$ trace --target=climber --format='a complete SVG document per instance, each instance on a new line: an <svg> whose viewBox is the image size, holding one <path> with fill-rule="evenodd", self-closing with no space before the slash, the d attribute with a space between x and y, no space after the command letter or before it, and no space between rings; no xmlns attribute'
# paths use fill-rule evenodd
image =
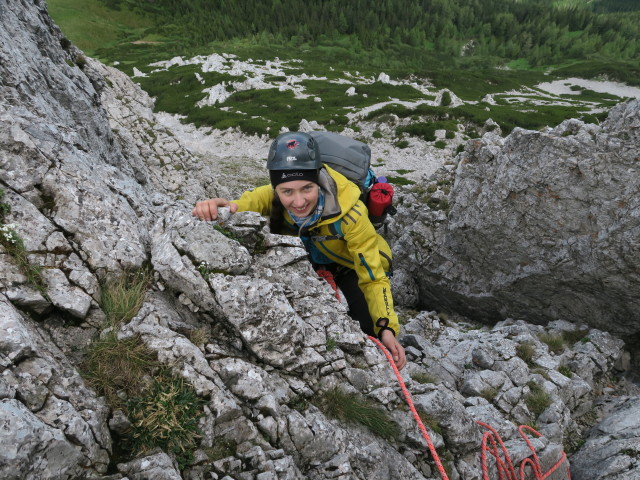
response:
<svg viewBox="0 0 640 480"><path fill-rule="evenodd" d="M298 235L303 241L315 270L329 271L347 301L350 316L359 322L361 328L366 334L378 337L391 354L399 370L407 364L404 349L396 339L400 330L397 316L394 310L389 277L391 270L391 252L388 244L376 231L368 217L366 208L360 199L361 192L358 186L330 167L322 164L317 142L308 134L301 132L289 132L280 135L272 142L268 155L267 166L271 183L243 193L239 199L231 201L223 198L214 198L197 202L192 214L200 219L209 221L217 219L219 207L229 207L231 213L238 211L254 211L270 217L271 233Z"/></svg>

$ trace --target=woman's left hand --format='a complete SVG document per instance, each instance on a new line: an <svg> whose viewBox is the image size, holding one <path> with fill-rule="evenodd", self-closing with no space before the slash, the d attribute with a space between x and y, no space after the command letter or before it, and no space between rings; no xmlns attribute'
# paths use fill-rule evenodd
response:
<svg viewBox="0 0 640 480"><path fill-rule="evenodd" d="M405 366L407 362L404 348L400 345L396 338L390 330L384 330L381 337L381 341L390 353L398 369L401 370Z"/></svg>

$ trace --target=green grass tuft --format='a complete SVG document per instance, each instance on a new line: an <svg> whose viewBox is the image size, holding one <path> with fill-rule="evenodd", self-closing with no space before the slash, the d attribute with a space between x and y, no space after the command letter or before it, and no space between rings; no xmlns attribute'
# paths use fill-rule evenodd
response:
<svg viewBox="0 0 640 480"><path fill-rule="evenodd" d="M549 394L543 390L541 386L532 381L527 383L530 389L530 393L526 396L525 402L528 408L534 416L536 418L547 408L551 405L551 398Z"/></svg>
<svg viewBox="0 0 640 480"><path fill-rule="evenodd" d="M120 326L133 318L141 307L150 281L150 273L145 269L110 279L102 287L101 306L107 318L106 329L88 347L81 368L81 372L88 385L104 396L112 409L122 409L132 423L130 430L123 434L123 447L126 455L135 456L159 447L175 457L181 470L192 462L199 435L196 421L202 414L204 402L182 378L174 376L165 368L160 368L155 353L147 347L138 334L123 339L118 337ZM194 330L191 337L197 342L205 340L206 331Z"/></svg>
<svg viewBox="0 0 640 480"><path fill-rule="evenodd" d="M296 396L291 399L287 404L288 407L292 409L301 412L305 411L308 408L309 404L308 400L305 397L301 396Z"/></svg>
<svg viewBox="0 0 640 480"><path fill-rule="evenodd" d="M416 182L412 180L399 176L387 176L388 183L392 184L393 185L414 185Z"/></svg>
<svg viewBox="0 0 640 480"><path fill-rule="evenodd" d="M562 374L568 378L570 378L573 376L573 372L571 370L568 366L563 365L558 368L558 372Z"/></svg>
<svg viewBox="0 0 640 480"><path fill-rule="evenodd" d="M4 249L15 261L20 271L25 275L28 284L35 288L46 298L46 285L42 276L42 266L31 262L28 257L28 253L24 245L24 241L15 230L16 224L5 224L5 217L11 210L10 205L3 201L5 193L0 187L0 244Z"/></svg>
<svg viewBox="0 0 640 480"><path fill-rule="evenodd" d="M394 439L398 438L400 433L399 428L388 416L386 412L376 405L372 401L353 394L344 392L338 388L334 388L319 395L317 398L318 407L327 415L345 422L356 422L368 428L369 430L385 439Z"/></svg>
<svg viewBox="0 0 640 480"><path fill-rule="evenodd" d="M326 347L327 351L331 351L335 349L337 346L337 339L333 338L335 337L328 336L327 339L326 343Z"/></svg>
<svg viewBox="0 0 640 480"><path fill-rule="evenodd" d="M495 399L498 393L498 389L497 389L493 387L487 387L480 392L480 396L485 399L491 402Z"/></svg>
<svg viewBox="0 0 640 480"><path fill-rule="evenodd" d="M545 343L548 347L550 352L557 354L561 353L564 350L565 340L562 335L556 335L548 333L543 333L537 336L541 342Z"/></svg>
<svg viewBox="0 0 640 480"><path fill-rule="evenodd" d="M237 448L237 443L233 440L223 438L219 437L215 437L212 447L207 448L203 449L206 454L211 462L215 462L215 461L235 455Z"/></svg>
<svg viewBox="0 0 640 480"><path fill-rule="evenodd" d="M417 408L418 415L424 426L433 432L442 435L442 428L436 419L421 408Z"/></svg>
<svg viewBox="0 0 640 480"><path fill-rule="evenodd" d="M107 403L113 408L123 408L122 398L130 394L137 393L145 382L145 377L156 364L156 356L142 341L139 336L134 336L124 339L119 339L115 330L106 331L100 338L93 341L87 350L85 359L81 367L81 372L88 384L107 399Z"/></svg>
<svg viewBox="0 0 640 480"><path fill-rule="evenodd" d="M149 271L143 269L138 271L127 273L116 278L109 279L102 285L101 294L100 305L107 317L107 324L115 328L127 322L133 318L143 304L145 294L149 286L151 277Z"/></svg>
<svg viewBox="0 0 640 480"><path fill-rule="evenodd" d="M588 338L589 330L588 328L579 329L570 331L562 331L562 335L566 343L572 346L579 341L585 342L583 341Z"/></svg>
<svg viewBox="0 0 640 480"><path fill-rule="evenodd" d="M535 351L534 345L530 342L521 342L516 347L516 355L523 360L530 366L533 364L533 358Z"/></svg>
<svg viewBox="0 0 640 480"><path fill-rule="evenodd" d="M438 379L433 375L427 372L417 372L419 373L414 373L410 376L414 381L423 384L431 384L436 383Z"/></svg>
<svg viewBox="0 0 640 480"><path fill-rule="evenodd" d="M102 285L100 305L106 316L106 330L87 347L85 359L81 367L81 372L88 383L102 395L106 397L109 404L118 408L122 407L122 398L139 391L145 382L145 378L156 364L155 355L142 341L138 335L122 339L118 338L118 331L121 325L132 319L143 304L145 294L149 285L150 275L147 270L140 270L109 279Z"/></svg>
<svg viewBox="0 0 640 480"><path fill-rule="evenodd" d="M184 379L172 375L168 372L163 372L153 378L151 385L145 389L137 396L131 398L127 403L127 411L132 427L125 437L132 451L139 455L150 451L158 447L175 456L177 462L181 470L193 461L193 453L197 446L197 441L200 437L198 425L198 420L202 415L205 401L197 396L196 392Z"/></svg>

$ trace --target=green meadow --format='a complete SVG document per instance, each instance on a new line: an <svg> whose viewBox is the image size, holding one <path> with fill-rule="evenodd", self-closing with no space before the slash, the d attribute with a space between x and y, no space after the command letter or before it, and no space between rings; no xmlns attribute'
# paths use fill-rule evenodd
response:
<svg viewBox="0 0 640 480"><path fill-rule="evenodd" d="M505 133L516 127L536 129L555 125L568 118L580 118L591 123L605 117L607 109L624 99L587 89L577 89L575 95L553 95L536 89L537 84L570 77L609 79L633 85L640 85L640 62L636 59L597 54L575 58L563 58L549 52L549 58L563 60L540 65L539 57L549 44L531 49L529 57L499 58L487 52L469 56L451 55L451 45L423 38L398 40L385 29L389 42L382 47L373 40L350 34L338 32L314 38L300 34L286 37L265 31L241 32L223 40L209 40L211 34L194 15L203 11L174 10L166 0L153 3L110 0L48 0L49 12L68 38L87 54L132 76L135 69L144 75L133 79L156 100L155 110L184 115L187 122L221 129L238 128L247 133L275 136L282 128L297 129L301 120L316 121L327 129L339 132L347 127L357 130L359 119L382 122L391 115L412 120L411 124L394 128L398 140L409 135L435 142L435 129L455 132L461 123L470 137L490 118L497 122ZM217 71L203 71L202 60L188 60L217 53L226 57ZM557 38L585 42L592 41L579 30L553 31ZM182 63L166 68L151 64L181 56ZM437 103L438 94L443 88L462 101L462 105L452 104L449 94ZM209 88L224 93L224 99L207 103ZM580 8L575 2L560 2L563 9ZM382 71L391 78L391 83L376 81ZM216 18L227 26L233 19ZM355 95L346 95L350 87L355 88ZM487 38L485 43L490 46L495 40ZM526 90L526 95L513 94Z"/></svg>

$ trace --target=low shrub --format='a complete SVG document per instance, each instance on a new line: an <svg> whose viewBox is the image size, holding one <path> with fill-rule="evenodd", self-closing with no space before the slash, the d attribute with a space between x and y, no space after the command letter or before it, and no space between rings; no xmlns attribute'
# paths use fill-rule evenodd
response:
<svg viewBox="0 0 640 480"><path fill-rule="evenodd" d="M440 105L444 107L451 105L452 101L451 95L449 91L444 91L441 97L441 100Z"/></svg>
<svg viewBox="0 0 640 480"><path fill-rule="evenodd" d="M74 62L80 69L84 69L86 65L87 61L86 57L83 55L80 54L75 57Z"/></svg>
<svg viewBox="0 0 640 480"><path fill-rule="evenodd" d="M396 134L400 136L403 132L413 136L421 138L429 142L436 140L435 132L438 127L432 122L415 122L417 123L412 123L406 126L396 128Z"/></svg>

